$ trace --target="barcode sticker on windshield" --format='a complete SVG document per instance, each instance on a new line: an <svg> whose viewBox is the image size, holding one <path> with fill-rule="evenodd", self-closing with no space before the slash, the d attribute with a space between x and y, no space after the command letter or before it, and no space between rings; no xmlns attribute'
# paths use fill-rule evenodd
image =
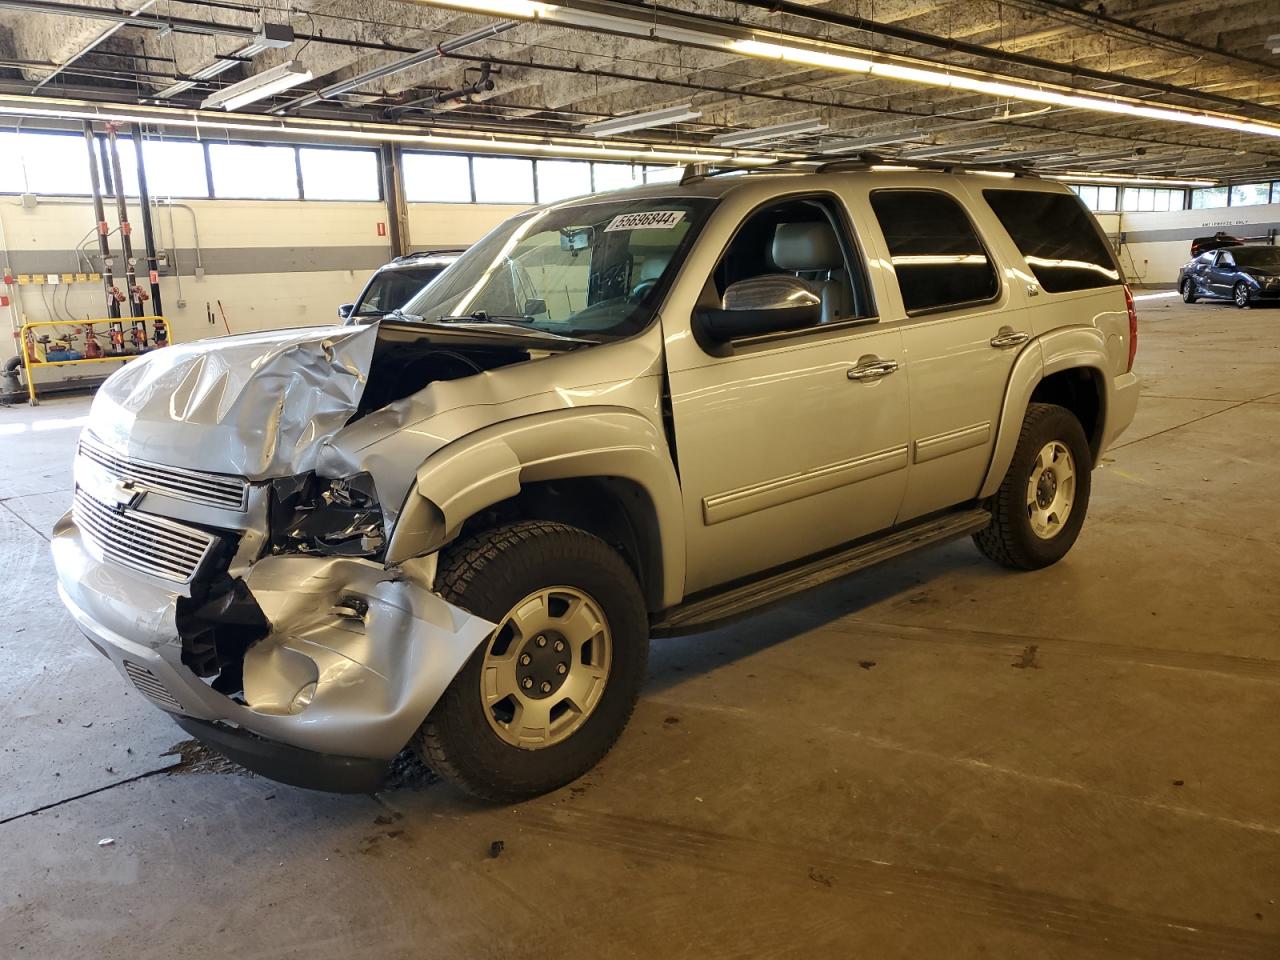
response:
<svg viewBox="0 0 1280 960"><path fill-rule="evenodd" d="M683 220L686 211L648 211L648 212L625 214L615 217L605 229L605 232L637 230L638 229L672 229Z"/></svg>

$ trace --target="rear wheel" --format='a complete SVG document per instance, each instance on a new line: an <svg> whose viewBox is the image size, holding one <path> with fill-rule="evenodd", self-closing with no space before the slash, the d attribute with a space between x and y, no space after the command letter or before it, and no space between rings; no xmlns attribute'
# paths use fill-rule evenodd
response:
<svg viewBox="0 0 1280 960"><path fill-rule="evenodd" d="M1245 282L1241 281L1236 283L1233 289L1233 300L1236 306L1240 308L1245 308L1249 306L1251 299L1248 286Z"/></svg>
<svg viewBox="0 0 1280 960"><path fill-rule="evenodd" d="M623 558L599 538L571 526L530 520L500 527L461 541L442 558L436 582L443 597L497 624L497 628L460 671L413 739L415 748L428 767L472 793L494 801L514 801L553 790L584 774L606 754L621 733L634 707L646 668L648 648L648 618L638 584Z"/></svg>
<svg viewBox="0 0 1280 960"><path fill-rule="evenodd" d="M1091 453L1079 420L1066 408L1051 404L1034 403L1029 406L1010 467L991 504L993 523L973 537L982 554L1011 569L1031 570L1045 567L1064 557L1074 543L1085 519L1091 488Z"/></svg>
<svg viewBox="0 0 1280 960"><path fill-rule="evenodd" d="M1195 286L1193 280L1188 277L1183 280L1181 286L1181 292L1182 298L1185 303L1191 304L1196 302L1198 298L1195 291Z"/></svg>

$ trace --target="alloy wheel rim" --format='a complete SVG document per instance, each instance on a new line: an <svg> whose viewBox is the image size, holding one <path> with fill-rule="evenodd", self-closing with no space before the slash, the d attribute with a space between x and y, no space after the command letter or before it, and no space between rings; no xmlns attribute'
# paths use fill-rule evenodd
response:
<svg viewBox="0 0 1280 960"><path fill-rule="evenodd" d="M1049 540L1058 535L1069 518L1074 503L1076 488L1076 467L1070 449L1060 440L1053 440L1043 446L1036 457L1028 480L1026 502L1032 532L1040 539Z"/></svg>
<svg viewBox="0 0 1280 960"><path fill-rule="evenodd" d="M1242 285L1237 285L1235 292L1235 300L1238 306L1243 306L1248 304L1248 290Z"/></svg>
<svg viewBox="0 0 1280 960"><path fill-rule="evenodd" d="M592 597L577 588L556 585L530 593L511 608L487 642L480 678L480 694L485 715L493 732L507 744L524 749L542 749L565 741L583 725L599 704L607 682L612 658L612 635L602 609Z"/></svg>

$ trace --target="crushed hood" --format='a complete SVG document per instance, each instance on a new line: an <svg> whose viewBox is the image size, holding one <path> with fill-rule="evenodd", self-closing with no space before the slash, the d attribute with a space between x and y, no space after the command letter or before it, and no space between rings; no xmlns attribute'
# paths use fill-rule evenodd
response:
<svg viewBox="0 0 1280 960"><path fill-rule="evenodd" d="M126 456L221 473L234 473L252 480L301 473L313 468L320 446L349 420L363 393L378 330L376 325L276 330L172 345L129 362L106 381L95 396L89 420L92 430L102 441Z"/></svg>

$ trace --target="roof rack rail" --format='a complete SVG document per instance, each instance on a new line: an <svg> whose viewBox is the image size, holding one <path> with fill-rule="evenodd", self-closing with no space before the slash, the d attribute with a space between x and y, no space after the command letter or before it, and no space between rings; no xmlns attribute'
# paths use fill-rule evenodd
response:
<svg viewBox="0 0 1280 960"><path fill-rule="evenodd" d="M816 154L779 161L766 167L747 169L702 163L687 165L679 182L684 185L710 177L734 173L745 174L813 172L822 173L900 166L906 168L950 173L979 172L1010 174L1016 177L1038 178L1039 174L1027 166L1014 162L987 163L957 160L909 160L865 152L833 159L830 155Z"/></svg>
<svg viewBox="0 0 1280 960"><path fill-rule="evenodd" d="M914 169L954 173L972 172L1005 173L1016 176L1037 177L1037 173L1026 166L1015 162L988 163L959 160L913 160L883 156L878 154L864 152L853 156L830 160L820 164L815 171L819 173L853 169L863 169L882 166L886 167L901 166Z"/></svg>
<svg viewBox="0 0 1280 960"><path fill-rule="evenodd" d="M440 248L427 250L413 251L406 254L393 258L393 262L400 262L418 258L431 256L460 254L465 252L467 248Z"/></svg>

